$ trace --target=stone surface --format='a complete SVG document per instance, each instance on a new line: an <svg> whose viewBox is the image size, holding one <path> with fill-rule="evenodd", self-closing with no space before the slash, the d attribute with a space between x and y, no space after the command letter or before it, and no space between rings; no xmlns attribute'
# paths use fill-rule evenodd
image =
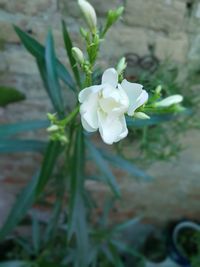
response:
<svg viewBox="0 0 200 267"><path fill-rule="evenodd" d="M169 2L162 0L149 0L145 1L137 0L127 0L126 5L125 21L130 25L135 26L135 25L140 26L146 27L166 32L178 30L183 30L185 11L186 13L186 5L178 0L174 0Z"/></svg>
<svg viewBox="0 0 200 267"><path fill-rule="evenodd" d="M184 63L187 59L187 53L189 45L189 43L188 36L184 33L179 32L170 38L166 36L162 35L157 35L155 42L155 55L160 59L164 60L168 58L169 59L173 58L176 62Z"/></svg>
<svg viewBox="0 0 200 267"><path fill-rule="evenodd" d="M106 1L94 0L90 0L90 2L95 8L98 16L104 16L106 15L108 10L111 9L115 9L119 7L120 6L124 5L124 1L122 0L112 0ZM58 0L58 6L63 15L71 15L76 17L80 16L80 11L78 7L77 9L77 2L73 0L67 0L69 1L63 0Z"/></svg>
<svg viewBox="0 0 200 267"><path fill-rule="evenodd" d="M23 13L29 15L38 15L39 13L43 15L48 12L55 12L57 7L56 1L54 0L33 0L35 1L29 0L8 0L10 1L4 0L0 0L0 8L5 10L11 13Z"/></svg>

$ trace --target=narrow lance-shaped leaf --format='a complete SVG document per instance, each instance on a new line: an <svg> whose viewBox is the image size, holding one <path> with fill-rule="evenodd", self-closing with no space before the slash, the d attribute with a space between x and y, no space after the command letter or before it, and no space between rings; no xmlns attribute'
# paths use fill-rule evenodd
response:
<svg viewBox="0 0 200 267"><path fill-rule="evenodd" d="M45 59L47 75L47 82L52 101L55 108L59 115L64 115L64 107L63 100L61 92L61 88L59 82L56 66L56 60L54 47L54 43L53 38L51 33L50 31L47 37L45 52Z"/></svg>
<svg viewBox="0 0 200 267"><path fill-rule="evenodd" d="M41 172L40 170L40 175L37 186L36 191L36 197L40 195L43 191L53 172L55 165L60 154L62 150L62 146L61 146L60 142L55 142L51 141L48 146L46 150L42 165Z"/></svg>
<svg viewBox="0 0 200 267"><path fill-rule="evenodd" d="M0 153L9 153L28 152L42 152L45 150L46 146L46 142L35 140L14 140L2 139L4 140L0 141Z"/></svg>
<svg viewBox="0 0 200 267"><path fill-rule="evenodd" d="M91 153L91 158L92 158L102 174L103 174L104 179L105 177L104 181L106 181L111 188L115 195L118 197L120 196L120 193L118 185L116 181L116 179L109 167L107 163L103 157L102 156L98 149L88 140L87 141L87 145L90 155Z"/></svg>
<svg viewBox="0 0 200 267"><path fill-rule="evenodd" d="M17 261L17 260L15 261L8 261L0 263L0 267L29 267L30 265L30 263L22 261Z"/></svg>
<svg viewBox="0 0 200 267"><path fill-rule="evenodd" d="M16 201L11 211L0 232L0 240L3 240L16 226L26 214L28 210L36 199L43 191L47 183L51 177L53 170L60 152L60 143L56 142L50 142L47 148L44 158L42 167L40 173L33 177L32 179L28 184L22 191Z"/></svg>
<svg viewBox="0 0 200 267"><path fill-rule="evenodd" d="M30 131L36 130L38 129L45 128L49 126L49 121L47 120L36 120L34 121L27 121L15 123L9 124L4 124L0 125L0 138L8 138L14 135L25 132Z"/></svg>
<svg viewBox="0 0 200 267"><path fill-rule="evenodd" d="M78 68L75 60L72 54L72 50L73 46L69 33L66 26L65 22L62 19L62 27L63 35L65 46L70 63L74 76L75 80L76 80L79 87L81 87L80 77Z"/></svg>
<svg viewBox="0 0 200 267"><path fill-rule="evenodd" d="M14 27L14 28L21 41L25 47L37 60L44 61L45 57L45 48L37 41L25 32L20 29L19 27L15 26ZM73 80L70 74L64 66L59 60L56 60L56 66L58 73L59 78L71 89L74 91L75 91L75 85Z"/></svg>
<svg viewBox="0 0 200 267"><path fill-rule="evenodd" d="M31 206L34 200L35 192L39 177L38 173L37 175L32 178L32 179L19 195L13 207L12 208L10 213L2 228L0 232L0 240L3 240L16 226L24 216L25 216L27 211Z"/></svg>
<svg viewBox="0 0 200 267"><path fill-rule="evenodd" d="M99 150L103 157L110 162L113 166L118 167L122 170L126 172L133 177L139 177L145 180L151 180L152 178L151 176L146 173L142 170L137 167L132 163L127 160L126 160L121 157L117 155L110 154L109 152L103 150Z"/></svg>
<svg viewBox="0 0 200 267"><path fill-rule="evenodd" d="M86 210L85 203L83 195L84 191L84 153L85 155L84 148L84 138L83 134L82 127L78 127L75 138L75 144L71 161L71 182L70 180L71 186L70 191L71 195L70 204L69 221L68 230L69 228L68 237L69 241L74 233L76 237L77 247L77 256L75 266L80 266L84 267L88 266L89 242L88 237L88 233L86 217Z"/></svg>

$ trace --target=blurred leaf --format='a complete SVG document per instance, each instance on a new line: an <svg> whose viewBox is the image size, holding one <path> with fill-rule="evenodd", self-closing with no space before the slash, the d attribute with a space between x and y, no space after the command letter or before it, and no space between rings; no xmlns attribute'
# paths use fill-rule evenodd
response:
<svg viewBox="0 0 200 267"><path fill-rule="evenodd" d="M97 149L88 139L86 143L90 154L91 154L91 158L92 158L102 174L103 174L102 180L102 181L106 181L111 188L115 195L118 197L120 196L120 193L118 185L116 181L116 179L109 167L107 163L104 159L102 155L98 149ZM103 180L103 177L104 178L106 179Z"/></svg>
<svg viewBox="0 0 200 267"><path fill-rule="evenodd" d="M7 105L11 103L13 103L21 101L25 99L25 95L19 91L17 89L4 86L0 86L0 105L1 107L5 107Z"/></svg>
<svg viewBox="0 0 200 267"><path fill-rule="evenodd" d="M5 140L0 140L0 153L10 153L27 152L43 152L46 146L46 142L35 140L11 140L3 139Z"/></svg>
<svg viewBox="0 0 200 267"><path fill-rule="evenodd" d="M33 244L34 254L37 255L39 253L41 241L41 234L39 221L36 214L33 215L32 230L32 236Z"/></svg>
<svg viewBox="0 0 200 267"><path fill-rule="evenodd" d="M14 205L11 210L11 211L2 228L0 232L0 240L3 240L16 226L25 215L27 211L31 206L34 200L35 192L37 185L39 177L39 175L37 175L32 178L32 179L28 184L22 191L18 196L16 201Z"/></svg>
<svg viewBox="0 0 200 267"><path fill-rule="evenodd" d="M47 75L47 81L50 97L51 95L52 102L56 111L61 115L64 115L64 109L63 98L61 93L61 89L57 73L56 64L56 58L55 54L53 37L51 32L50 31L47 37L45 52L45 59Z"/></svg>
<svg viewBox="0 0 200 267"><path fill-rule="evenodd" d="M142 170L137 167L132 163L127 160L126 160L119 156L111 154L108 152L104 150L99 150L103 157L116 167L120 168L120 170L126 171L129 175L136 176L146 180L150 180L153 178L147 174Z"/></svg>
<svg viewBox="0 0 200 267"><path fill-rule="evenodd" d="M166 115L154 115L150 116L150 119L145 120L135 119L130 117L126 117L127 126L133 126L139 128L147 126L151 126L155 125L172 120L175 116L174 114L172 115L173 114L168 115L170 114Z"/></svg>
<svg viewBox="0 0 200 267"><path fill-rule="evenodd" d="M14 26L14 28L19 37L21 41L25 47L37 60L44 61L45 59L45 49L42 45L29 35L16 26ZM56 66L59 78L72 90L75 91L75 85L73 80L70 74L64 66L59 60L56 60Z"/></svg>
<svg viewBox="0 0 200 267"><path fill-rule="evenodd" d="M23 133L23 132L35 130L43 128L47 128L49 125L50 124L48 120L36 120L34 121L26 121L17 123L9 124L4 124L0 125L0 138L5 137L3 138L8 138L19 133Z"/></svg>
<svg viewBox="0 0 200 267"><path fill-rule="evenodd" d="M35 266L42 267L66 267L64 266L63 265L58 263L59 262L50 262L45 260L41 260L38 265Z"/></svg>
<svg viewBox="0 0 200 267"><path fill-rule="evenodd" d="M46 150L42 165L41 171L40 172L40 176L38 182L38 183L35 194L38 196L43 192L44 188L48 181L51 177L53 171L58 157L59 156L61 151L62 151L62 147L60 143L51 141L51 143L50 141Z"/></svg>
<svg viewBox="0 0 200 267"><path fill-rule="evenodd" d="M38 174L32 178L32 179L28 184L22 191L18 197L11 211L0 232L0 238L1 240L5 238L16 226L20 221L26 214L28 210L31 206L36 198L43 192L46 184L50 178L52 174L54 167L60 151L60 143L54 142L50 142L46 150L45 156L44 156L42 168L39 175Z"/></svg>
<svg viewBox="0 0 200 267"><path fill-rule="evenodd" d="M85 203L83 195L84 191L84 158L85 154L84 149L84 137L82 128L81 126L77 129L75 139L75 143L71 165L71 173L70 188L71 198L70 205L69 222L69 226L68 239L69 241L74 233L76 237L77 247L77 256L75 259L76 263L75 266L80 266L84 267L88 266L89 242L88 237L88 233L86 216L86 212Z"/></svg>
<svg viewBox="0 0 200 267"><path fill-rule="evenodd" d="M69 33L67 29L67 27L63 19L62 21L62 27L63 35L65 46L67 53L71 66L72 70L74 74L75 80L76 80L79 87L81 86L79 71L77 66L76 61L73 56L72 54L72 50L73 46Z"/></svg>
<svg viewBox="0 0 200 267"><path fill-rule="evenodd" d="M30 264L23 261L19 261L15 260L17 261L9 261L0 263L0 267L30 267Z"/></svg>
<svg viewBox="0 0 200 267"><path fill-rule="evenodd" d="M141 217L138 217L131 219L117 225L113 227L112 231L122 231L130 227L132 227L136 224L137 224L141 221Z"/></svg>
<svg viewBox="0 0 200 267"><path fill-rule="evenodd" d="M146 126L150 126L157 125L161 123L167 122L173 120L174 120L184 115L185 116L191 115L193 113L191 109L187 108L184 108L186 109L178 113L165 114L159 115L151 115L150 113L150 119L143 120L132 118L127 116L126 118L127 126L133 126L137 128L141 128Z"/></svg>

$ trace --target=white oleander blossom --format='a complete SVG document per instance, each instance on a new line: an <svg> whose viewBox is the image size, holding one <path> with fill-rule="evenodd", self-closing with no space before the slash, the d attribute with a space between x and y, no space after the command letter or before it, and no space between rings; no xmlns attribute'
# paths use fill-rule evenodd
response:
<svg viewBox="0 0 200 267"><path fill-rule="evenodd" d="M85 130L89 132L96 132L98 129L103 140L107 144L112 144L119 141L127 136L128 132L125 117L126 112L130 116L134 115L136 109L143 105L148 99L148 93L144 90L142 85L128 82L127 80L123 80L121 84L118 83L118 74L114 67L106 70L103 74L102 81L100 85L96 85L83 89L79 94L79 102L81 103L80 110L82 124Z"/></svg>

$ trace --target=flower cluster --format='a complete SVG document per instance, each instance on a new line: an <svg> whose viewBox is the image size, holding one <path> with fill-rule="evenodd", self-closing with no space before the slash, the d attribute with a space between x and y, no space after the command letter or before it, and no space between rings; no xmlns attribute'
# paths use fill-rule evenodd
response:
<svg viewBox="0 0 200 267"><path fill-rule="evenodd" d="M126 122L125 115L134 116L135 110L146 103L148 99L148 93L144 90L142 85L135 83L131 83L124 79L120 85L118 82L118 74L114 67L106 70L103 74L102 78L102 82L100 85L96 85L86 88L79 93L79 101L81 104L80 108L81 118L82 124L85 130L89 132L94 132L99 129L100 134L103 140L107 144L112 144L126 137L128 133Z"/></svg>

